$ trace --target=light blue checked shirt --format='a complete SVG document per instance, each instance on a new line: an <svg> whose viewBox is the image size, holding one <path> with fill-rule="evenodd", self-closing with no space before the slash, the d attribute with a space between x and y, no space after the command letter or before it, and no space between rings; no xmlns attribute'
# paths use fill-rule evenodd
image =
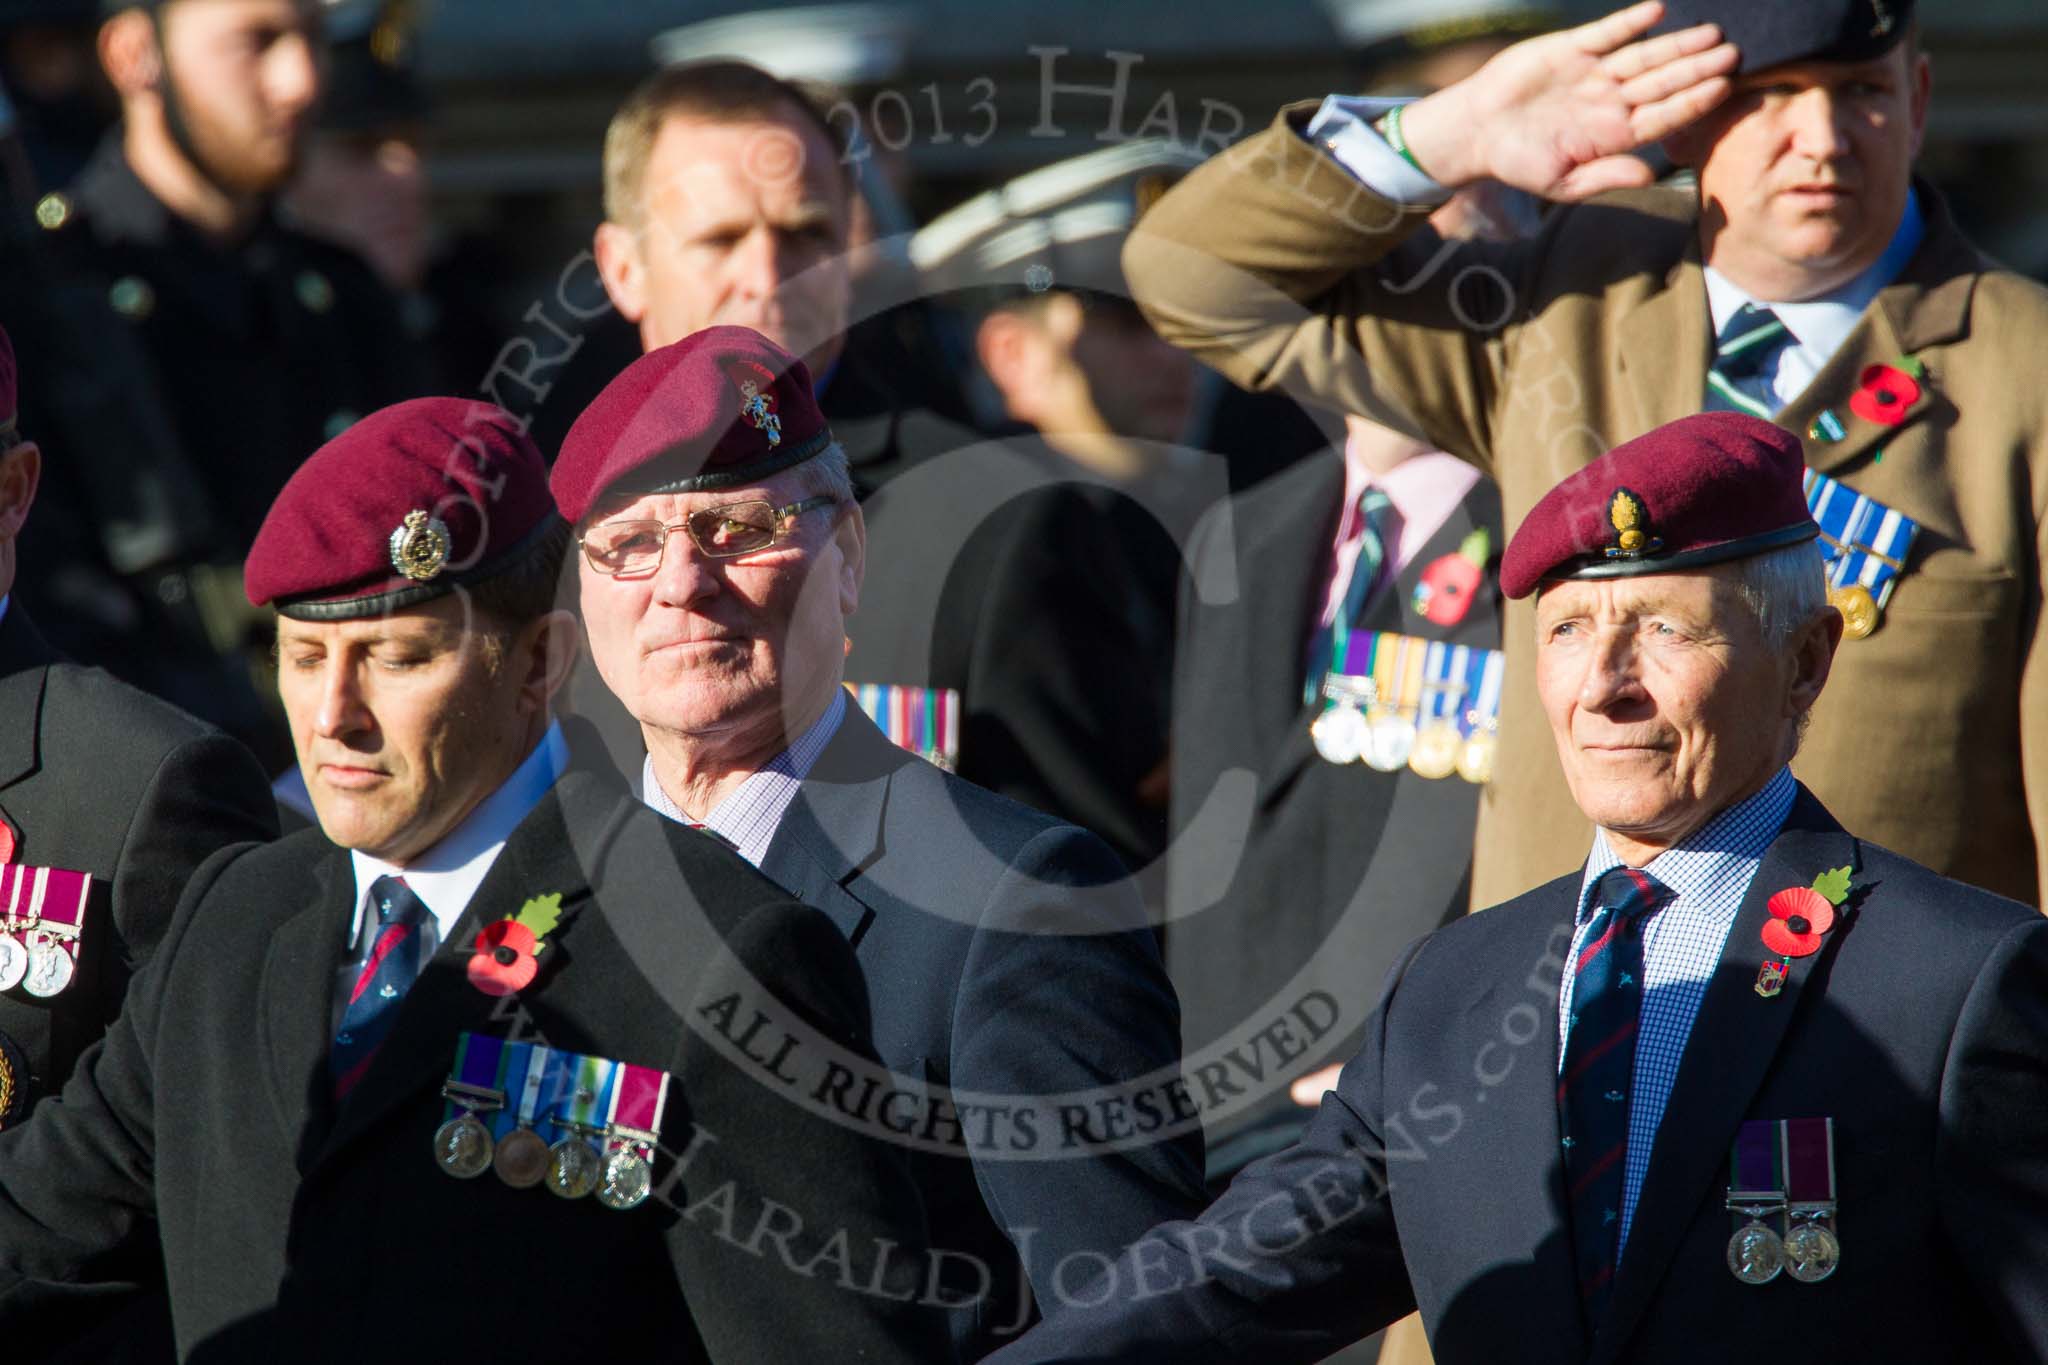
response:
<svg viewBox="0 0 2048 1365"><path fill-rule="evenodd" d="M847 696L843 688L834 688L834 697L822 714L789 747L752 775L704 817L702 826L728 843L752 865L760 867L783 817L817 759L840 727L845 715ZM642 797L645 804L673 821L696 825L668 796L656 779L651 754L643 763Z"/></svg>
<svg viewBox="0 0 2048 1365"><path fill-rule="evenodd" d="M1675 894L1673 899L1645 921L1643 1001L1636 1045L1619 1244L1625 1246L1652 1148L1694 1021L1736 915L1766 852L1784 824L1797 793L1789 768L1782 768L1759 792L1724 811L1694 834L1657 856L1642 869ZM1582 879L1573 945L1565 965L1559 1003L1560 1039L1568 1039L1575 968L1592 919L1591 892L1600 875L1622 864L1601 832L1596 834Z"/></svg>

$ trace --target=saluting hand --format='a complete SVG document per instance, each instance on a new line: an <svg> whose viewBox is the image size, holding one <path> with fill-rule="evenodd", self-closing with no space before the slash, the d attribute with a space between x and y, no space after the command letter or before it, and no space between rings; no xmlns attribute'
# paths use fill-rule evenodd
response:
<svg viewBox="0 0 2048 1365"><path fill-rule="evenodd" d="M1519 42L1499 53L1476 73L1404 109L1401 130L1411 152L1428 173L1450 188L1488 177L1556 201L1577 201L1608 191L1652 183L1650 167L1629 152L1692 124L1727 97L1739 54L1711 23L1644 40L1665 10L1660 0L1648 0L1588 24Z"/></svg>

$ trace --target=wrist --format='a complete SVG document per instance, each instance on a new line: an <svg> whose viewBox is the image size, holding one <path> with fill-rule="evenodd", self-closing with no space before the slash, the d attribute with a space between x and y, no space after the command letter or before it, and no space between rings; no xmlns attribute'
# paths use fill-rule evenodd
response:
<svg viewBox="0 0 2048 1365"><path fill-rule="evenodd" d="M1459 135L1457 116L1446 107L1448 91L1440 91L1389 112L1398 144L1390 137L1389 142L1411 165L1450 190L1482 177L1469 167L1471 138Z"/></svg>

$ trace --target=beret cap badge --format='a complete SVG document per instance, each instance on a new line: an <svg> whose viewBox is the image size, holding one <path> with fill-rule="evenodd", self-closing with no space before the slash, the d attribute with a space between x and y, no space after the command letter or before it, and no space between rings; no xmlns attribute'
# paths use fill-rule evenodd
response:
<svg viewBox="0 0 2048 1365"><path fill-rule="evenodd" d="M423 510L416 509L407 513L402 524L391 533L389 541L390 560L394 569L408 579L418 582L430 581L442 571L448 561L452 543L449 529L443 521Z"/></svg>
<svg viewBox="0 0 2048 1365"><path fill-rule="evenodd" d="M1608 507L1608 520L1616 535L1615 543L1602 548L1607 559L1638 559L1663 549L1663 539L1649 534L1649 513L1640 496L1625 487L1616 490L1610 499Z"/></svg>
<svg viewBox="0 0 2048 1365"><path fill-rule="evenodd" d="M760 378L736 373L734 377L742 396L741 414L752 427L763 432L770 448L780 444L782 437L780 418L776 410L774 397L764 389L764 382L773 383L773 376L764 367L748 366L759 370Z"/></svg>

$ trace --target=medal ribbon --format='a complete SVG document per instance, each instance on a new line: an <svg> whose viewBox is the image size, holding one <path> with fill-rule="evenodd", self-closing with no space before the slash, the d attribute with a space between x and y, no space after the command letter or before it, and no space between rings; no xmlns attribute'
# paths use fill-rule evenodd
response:
<svg viewBox="0 0 2048 1365"><path fill-rule="evenodd" d="M1474 705L1467 713L1467 734L1482 730L1490 732L1497 728L1504 672L1504 652L1492 649L1474 649L1479 674Z"/></svg>
<svg viewBox="0 0 2048 1365"><path fill-rule="evenodd" d="M503 1089L500 1083L503 1040L493 1036L463 1032L460 1037L456 1059L449 1078L450 1082L485 1091L496 1091L503 1099ZM451 1121L463 1113L472 1111L472 1106L463 1105L451 1097L446 1102L443 1122Z"/></svg>
<svg viewBox="0 0 2048 1365"><path fill-rule="evenodd" d="M1782 1200L1785 1196L1784 1171L1779 1122L1770 1120L1748 1120L1743 1123L1731 1149L1729 1201L1755 1204Z"/></svg>
<svg viewBox="0 0 2048 1365"><path fill-rule="evenodd" d="M528 1092L528 1079L537 1050L544 1053L546 1049L537 1049L536 1044L506 1041L502 1046L496 1089L508 1097L508 1103L488 1117L494 1142L502 1140L519 1126L519 1115L531 1101ZM511 1100L517 1095L516 1106Z"/></svg>
<svg viewBox="0 0 2048 1365"><path fill-rule="evenodd" d="M1421 704L1421 721L1434 722L1444 714L1451 691L1449 684L1453 648L1441 642L1432 642L1428 645L1424 666L1424 681Z"/></svg>
<svg viewBox="0 0 2048 1365"><path fill-rule="evenodd" d="M1792 1206L1813 1206L1818 1212L1821 1206L1831 1213L1835 1202L1835 1175L1831 1118L1806 1118L1780 1121L1785 1169L1789 1183L1786 1191Z"/></svg>
<svg viewBox="0 0 2048 1365"><path fill-rule="evenodd" d="M658 1137L665 1106L669 1077L666 1072L631 1064L620 1064L620 1074L615 1085L607 1118L608 1136L650 1143Z"/></svg>
<svg viewBox="0 0 2048 1365"><path fill-rule="evenodd" d="M25 909L27 927L40 927L57 939L68 940L76 937L82 926L92 879L91 874L62 869L8 865L0 866L0 898L6 899L8 927L13 927Z"/></svg>
<svg viewBox="0 0 2048 1365"><path fill-rule="evenodd" d="M579 1133L586 1143L601 1151L593 1132L600 1126L596 1121L599 1114L609 1108L620 1064L596 1057L564 1054L573 1062L574 1084L568 1109L565 1117L568 1123L576 1126L566 1131Z"/></svg>
<svg viewBox="0 0 2048 1365"><path fill-rule="evenodd" d="M1821 531L1820 542L1830 588L1859 585L1867 589L1878 606L1883 608L1909 556L1919 528L1913 520L1825 475L1809 469L1802 476L1807 505Z"/></svg>
<svg viewBox="0 0 2048 1365"><path fill-rule="evenodd" d="M846 683L846 688L854 701L894 744L950 770L957 766L959 694L955 690L866 683Z"/></svg>

